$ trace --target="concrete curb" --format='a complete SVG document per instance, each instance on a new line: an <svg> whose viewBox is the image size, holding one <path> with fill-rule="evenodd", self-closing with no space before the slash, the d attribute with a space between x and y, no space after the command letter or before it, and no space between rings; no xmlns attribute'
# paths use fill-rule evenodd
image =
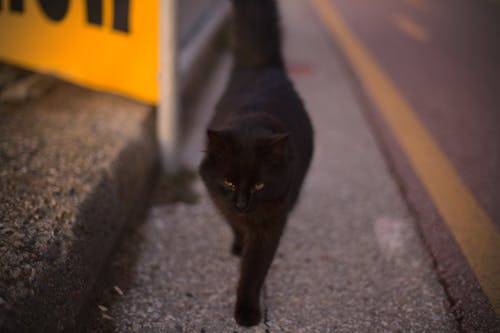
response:
<svg viewBox="0 0 500 333"><path fill-rule="evenodd" d="M0 112L1 122L0 174L1 178L0 208L2 212L0 230L0 296L3 301L0 310L0 330L10 332L36 331L49 332L66 330L74 326L74 320L84 302L128 217L143 205L150 187L150 180L156 164L156 148L152 108L120 97L91 91L57 82L47 95L23 104L3 105Z"/></svg>

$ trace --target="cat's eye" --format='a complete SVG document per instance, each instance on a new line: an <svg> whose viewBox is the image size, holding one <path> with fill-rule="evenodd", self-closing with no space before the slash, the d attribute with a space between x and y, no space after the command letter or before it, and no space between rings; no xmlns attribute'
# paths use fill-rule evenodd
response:
<svg viewBox="0 0 500 333"><path fill-rule="evenodd" d="M264 183L258 182L260 183L256 183L254 186L254 189L258 191L262 190L264 187Z"/></svg>
<svg viewBox="0 0 500 333"><path fill-rule="evenodd" d="M235 191L236 189L236 188L235 184L225 179L224 182L224 186L232 191Z"/></svg>

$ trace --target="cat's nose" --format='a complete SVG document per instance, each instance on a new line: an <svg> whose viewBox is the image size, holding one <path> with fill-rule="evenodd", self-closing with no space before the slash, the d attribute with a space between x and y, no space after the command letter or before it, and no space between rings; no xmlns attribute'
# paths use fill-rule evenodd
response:
<svg viewBox="0 0 500 333"><path fill-rule="evenodd" d="M249 205L249 201L245 196L241 195L239 196L238 196L235 203L235 207L241 212L244 212L248 210Z"/></svg>

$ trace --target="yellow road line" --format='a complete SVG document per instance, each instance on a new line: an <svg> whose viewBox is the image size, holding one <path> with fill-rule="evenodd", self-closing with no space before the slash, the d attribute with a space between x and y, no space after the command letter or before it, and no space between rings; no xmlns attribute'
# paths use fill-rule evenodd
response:
<svg viewBox="0 0 500 333"><path fill-rule="evenodd" d="M428 32L425 28L418 24L414 22L406 16L402 14L393 14L393 20L396 26L403 32L410 37L414 39L423 43L430 41L430 36Z"/></svg>
<svg viewBox="0 0 500 333"><path fill-rule="evenodd" d="M422 124L398 90L374 59L350 31L337 11L329 0L311 0L318 14L342 48L365 88L405 152L413 168L425 187L450 231L459 245L471 268L474 272L482 288L492 305L496 314L500 316L500 234L491 220L467 188L449 160L445 156L423 124Z"/></svg>

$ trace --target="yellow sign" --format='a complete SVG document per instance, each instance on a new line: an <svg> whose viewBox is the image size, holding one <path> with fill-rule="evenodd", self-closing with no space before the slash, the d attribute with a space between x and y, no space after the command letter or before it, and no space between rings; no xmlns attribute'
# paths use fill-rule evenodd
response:
<svg viewBox="0 0 500 333"><path fill-rule="evenodd" d="M157 103L159 99L159 0L0 0L0 56L1 60L55 75L91 87L128 95L149 103Z"/></svg>

